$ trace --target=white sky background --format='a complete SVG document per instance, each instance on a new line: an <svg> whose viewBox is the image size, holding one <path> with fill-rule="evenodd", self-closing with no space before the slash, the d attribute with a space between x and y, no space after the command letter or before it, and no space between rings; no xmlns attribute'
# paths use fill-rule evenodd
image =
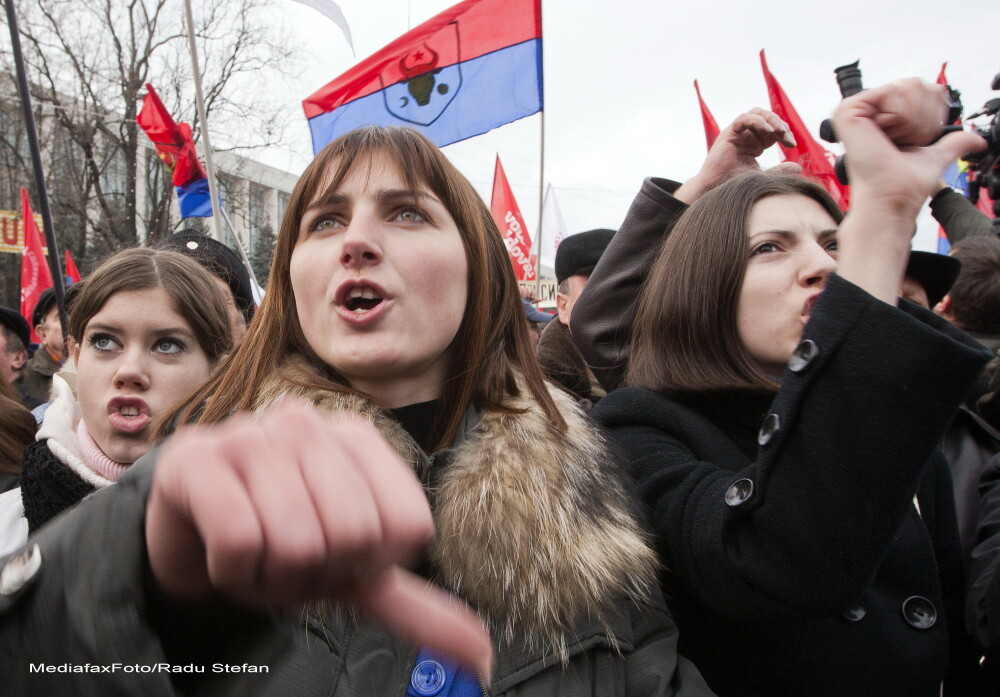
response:
<svg viewBox="0 0 1000 697"><path fill-rule="evenodd" d="M703 128L692 83L697 77L704 98L722 128L748 107L769 105L757 52L766 48L769 65L813 135L840 100L833 68L860 59L866 87L914 75L933 82L945 60L950 83L962 92L966 116L1000 93L989 90L992 78L1000 69L1000 2L947 4L934 0L834 0L826 3L785 0L757 3L732 1L672 3L653 0L543 0L545 180L553 185L569 232L619 226L644 176L654 175L683 180L696 172L706 152ZM453 0L337 0L351 26L357 57L353 57L339 29L330 20L296 2L274 0L273 16L300 40L304 55L301 78L280 87L297 103L358 61L452 4ZM535 115L447 148L446 153L489 203L495 155L499 154L532 237L538 225L541 116ZM289 147L270 151L263 159L270 164L299 174L312 156L306 120L298 108L288 132ZM929 217L921 221L914 248L935 249L937 227ZM760 158L765 167L781 160L776 147Z"/></svg>

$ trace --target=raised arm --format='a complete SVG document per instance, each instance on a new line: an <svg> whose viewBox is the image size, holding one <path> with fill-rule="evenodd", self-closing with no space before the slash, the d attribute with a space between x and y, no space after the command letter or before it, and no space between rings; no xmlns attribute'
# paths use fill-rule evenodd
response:
<svg viewBox="0 0 1000 697"><path fill-rule="evenodd" d="M635 314L638 295L645 278L663 243L678 218L690 203L739 172L758 166L755 158L777 141L792 146L794 141L786 124L770 111L753 109L741 115L720 134L698 173L684 184L657 178L646 178L621 227L605 251L574 308L573 338L590 368L606 390L612 390L620 386L627 363L632 324Z"/></svg>

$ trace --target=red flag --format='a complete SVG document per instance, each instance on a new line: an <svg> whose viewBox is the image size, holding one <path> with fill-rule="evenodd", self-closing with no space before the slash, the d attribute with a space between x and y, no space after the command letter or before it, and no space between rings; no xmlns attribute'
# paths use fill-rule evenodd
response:
<svg viewBox="0 0 1000 697"><path fill-rule="evenodd" d="M707 148L710 150L720 133L720 129L716 121L702 98L697 80L694 80L694 86L697 94L707 142Z"/></svg>
<svg viewBox="0 0 1000 697"><path fill-rule="evenodd" d="M206 174L199 160L191 135L190 127L185 123L177 124L165 108L151 84L146 83L147 93L143 101L143 105L137 117L137 122L154 144L158 155L171 172L174 186L183 186L194 180L206 178Z"/></svg>
<svg viewBox="0 0 1000 697"><path fill-rule="evenodd" d="M518 206L515 200L498 156L496 160L493 189L491 199L491 212L501 232L511 258L517 279L523 281L535 280L534 266L530 257L531 239Z"/></svg>
<svg viewBox="0 0 1000 697"><path fill-rule="evenodd" d="M834 169L835 156L815 141L774 76L769 71L763 49L760 53L761 63L771 103L771 110L788 124L797 144L795 148L789 148L779 144L786 160L798 163L802 168L803 174L817 181L831 194L843 210L847 210L849 201L849 188L838 181Z"/></svg>
<svg viewBox="0 0 1000 697"><path fill-rule="evenodd" d="M938 76L935 83L947 86L948 82L945 74L945 70L948 62L944 62L941 68Z"/></svg>
<svg viewBox="0 0 1000 697"><path fill-rule="evenodd" d="M68 249L65 252L65 272L72 283L77 283L81 281L81 276L72 258Z"/></svg>
<svg viewBox="0 0 1000 697"><path fill-rule="evenodd" d="M22 223L24 228L24 248L22 254L21 283L21 314L32 324L31 317L42 291L54 285L42 248L40 236L31 209L27 190L21 186ZM35 342L40 341L31 325L31 340Z"/></svg>

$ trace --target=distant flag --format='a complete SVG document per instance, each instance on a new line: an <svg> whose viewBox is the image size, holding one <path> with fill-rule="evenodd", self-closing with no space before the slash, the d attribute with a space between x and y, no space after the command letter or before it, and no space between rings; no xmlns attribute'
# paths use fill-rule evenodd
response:
<svg viewBox="0 0 1000 697"><path fill-rule="evenodd" d="M803 168L803 174L817 181L830 193L843 210L847 210L849 201L849 188L838 181L834 169L835 156L817 143L812 136L773 74L769 71L763 49L760 53L761 64L768 90L772 111L789 125L797 145L791 149L779 144L786 160L798 163Z"/></svg>
<svg viewBox="0 0 1000 697"><path fill-rule="evenodd" d="M350 28L344 15L340 7L331 0L293 0L312 8L332 20L342 31L353 54L356 55L354 47Z"/></svg>
<svg viewBox="0 0 1000 697"><path fill-rule="evenodd" d="M702 98L697 80L695 80L694 85L697 95L702 118L706 137L707 147L709 151L720 133L720 129L715 119L709 110Z"/></svg>
<svg viewBox="0 0 1000 697"><path fill-rule="evenodd" d="M81 280L81 276L68 249L65 252L65 272L70 283L79 283Z"/></svg>
<svg viewBox="0 0 1000 697"><path fill-rule="evenodd" d="M938 254L948 254L951 246L943 227L939 225L937 237L937 248L936 250Z"/></svg>
<svg viewBox="0 0 1000 697"><path fill-rule="evenodd" d="M42 292L53 285L52 277L42 249L41 238L31 208L27 190L21 186L20 192L22 215L22 224L24 228L24 248L22 254L21 281L21 298L20 313L31 323L32 314ZM31 325L31 341L36 342L40 341Z"/></svg>
<svg viewBox="0 0 1000 697"><path fill-rule="evenodd" d="M935 83L947 86L948 82L945 73L947 62L943 62L941 69Z"/></svg>
<svg viewBox="0 0 1000 697"><path fill-rule="evenodd" d="M365 125L408 126L421 132L440 147L480 134L543 110L541 15L540 0L465 0L419 25L358 64L304 100L303 107L310 126L314 152L318 153L326 144L350 130Z"/></svg>
<svg viewBox="0 0 1000 697"><path fill-rule="evenodd" d="M549 184L544 195L540 237L543 248L536 254L540 259L543 272L549 270L554 274L556 252L561 241L569 235L568 230L561 214L553 187Z"/></svg>
<svg viewBox="0 0 1000 697"><path fill-rule="evenodd" d="M496 160L493 188L490 207L492 215L500 230L509 253L516 277L520 281L535 280L535 270L530 255L532 243L523 217L515 200L498 156Z"/></svg>
<svg viewBox="0 0 1000 697"><path fill-rule="evenodd" d="M189 125L185 123L176 123L166 109L152 85L146 83L147 93L143 101L143 105L137 117L137 122L153 143L159 157L171 172L172 182L175 187L182 218L193 217L211 217L212 211L206 172L198 158Z"/></svg>

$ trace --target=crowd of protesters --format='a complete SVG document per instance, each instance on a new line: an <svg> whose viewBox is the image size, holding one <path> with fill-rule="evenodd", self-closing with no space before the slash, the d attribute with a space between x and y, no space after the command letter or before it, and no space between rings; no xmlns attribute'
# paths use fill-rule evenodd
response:
<svg viewBox="0 0 1000 697"><path fill-rule="evenodd" d="M285 695L1000 695L1000 358L1000 245L994 225L939 180L948 162L985 144L969 132L938 137L948 111L942 87L907 79L846 98L834 116L852 185L850 211L788 164L763 173L755 159L774 144L794 145L787 126L770 111L751 109L722 131L698 174L685 182L647 178L618 231L598 229L566 237L555 256L557 314L541 313L518 287L505 245L487 206L439 149L413 130L375 127L348 132L319 153L295 186L279 230L267 293L256 308L247 275L233 251L199 234L182 232L157 248L119 251L67 295L68 335L64 342L54 301L45 298L31 318L41 343L29 361L27 318L0 308L0 429L0 648L4 694ZM926 200L956 246L949 257L910 251L916 216Z"/></svg>

